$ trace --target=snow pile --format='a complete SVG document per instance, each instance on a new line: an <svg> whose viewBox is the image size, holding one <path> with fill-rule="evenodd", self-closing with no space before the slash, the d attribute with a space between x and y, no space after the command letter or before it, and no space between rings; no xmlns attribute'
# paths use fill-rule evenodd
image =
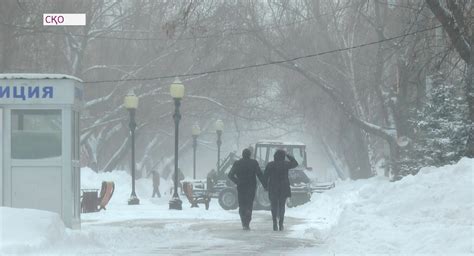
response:
<svg viewBox="0 0 474 256"><path fill-rule="evenodd" d="M59 240L64 236L65 228L63 223L59 215L55 213L31 209L19 209L4 207L0 207L1 225L1 235L0 252L11 253L17 253L47 246Z"/></svg>
<svg viewBox="0 0 474 256"><path fill-rule="evenodd" d="M72 253L80 253L83 248L87 246L96 246L97 244L93 236L83 232L75 231L65 228L60 216L56 213L46 211L31 209L24 209L4 207L0 207L0 216L1 220L0 231L0 255L24 254L28 253L33 254L47 254L45 255L57 254L61 255L63 250Z"/></svg>
<svg viewBox="0 0 474 256"><path fill-rule="evenodd" d="M100 189L102 181L113 181L115 184L115 191L105 211L82 214L81 217L84 223L92 222L97 223L117 222L135 219L153 219L157 220L174 219L206 219L235 220L236 216L236 211L224 211L218 204L216 199L211 199L210 210L205 210L204 205L200 204L198 208L190 208L190 204L185 195L180 194L183 210L179 211L169 210L169 201L171 197L171 192L172 186L171 181L161 178L160 185L161 198L151 198L153 189L151 177L136 180L136 194L140 201L140 205L128 205L128 201L131 193L131 177L126 171L117 171L102 173L97 173L87 168L81 169L81 185L82 189Z"/></svg>
<svg viewBox="0 0 474 256"><path fill-rule="evenodd" d="M422 253L435 254L474 253L473 244L473 236L474 182L473 178L474 166L474 159L464 158L454 165L449 165L437 168L433 167L422 168L417 176L408 176L398 182L390 183L383 177L375 177L367 180L349 181L339 182L334 189L323 194L314 194L311 202L303 206L288 210L288 215L293 217L310 218L307 224L294 227L293 236L316 239L320 246L317 250L321 252L361 254L374 253L403 253L407 254ZM301 250L301 253L314 252L314 248Z"/></svg>
<svg viewBox="0 0 474 256"><path fill-rule="evenodd" d="M113 181L115 185L115 190L113 195L108 205L107 209L110 207L114 208L114 206L119 205L127 204L129 198L130 198L132 182L131 184L131 176L125 171L119 171L105 172L97 173L88 168L81 168L81 189L99 189L99 192L101 187L102 181ZM139 179L135 181L136 193L139 197L144 196L151 197L153 189L151 178L145 178L143 179ZM160 187L160 191L164 191L170 187L165 180L161 178Z"/></svg>

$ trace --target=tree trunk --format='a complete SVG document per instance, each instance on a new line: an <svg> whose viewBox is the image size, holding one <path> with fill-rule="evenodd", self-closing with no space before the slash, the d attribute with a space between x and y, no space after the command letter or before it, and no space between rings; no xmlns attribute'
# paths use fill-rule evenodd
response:
<svg viewBox="0 0 474 256"><path fill-rule="evenodd" d="M400 173L400 155L399 148L395 141L391 141L393 142L389 142L390 152L390 164L392 171L393 177L395 178L399 177Z"/></svg>
<svg viewBox="0 0 474 256"><path fill-rule="evenodd" d="M468 64L468 68L466 80L466 98L468 102L469 113L470 131L468 137L466 155L467 157L474 158L474 86L473 82L474 78L474 69L473 65L474 61L474 31L471 31L471 44L470 60Z"/></svg>
<svg viewBox="0 0 474 256"><path fill-rule="evenodd" d="M1 57L0 64L0 72L6 73L11 70L10 69L9 67L11 62L11 57L13 53L14 55L14 51L11 46L12 46L13 36L13 31L10 27L4 26L6 27L2 27L2 31L0 34L1 49L0 56Z"/></svg>
<svg viewBox="0 0 474 256"><path fill-rule="evenodd" d="M410 74L410 67L401 59L405 59L404 56L401 56L397 63L397 69L398 76L397 87L395 88L396 98L396 103L394 104L396 109L395 114L397 129L397 133L398 137L403 136L407 136L409 133L408 128L408 86Z"/></svg>

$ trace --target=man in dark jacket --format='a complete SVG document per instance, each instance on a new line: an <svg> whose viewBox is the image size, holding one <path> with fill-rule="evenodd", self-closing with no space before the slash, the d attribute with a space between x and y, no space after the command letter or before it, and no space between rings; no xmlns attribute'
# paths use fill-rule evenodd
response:
<svg viewBox="0 0 474 256"><path fill-rule="evenodd" d="M263 179L263 175L257 161L250 158L252 152L248 149L244 149L242 153L242 158L234 163L228 175L229 179L233 181L237 186L238 195L239 211L240 216L242 224L244 230L250 230L249 226L251 219L253 206L253 202L255 197L257 185L256 177L258 177L260 181L264 186Z"/></svg>
<svg viewBox="0 0 474 256"><path fill-rule="evenodd" d="M268 163L265 169L264 174L264 179L268 187L269 198L271 203L271 210L273 222L273 231L283 230L283 224L285 211L285 207L286 199L291 196L291 191L289 179L288 174L290 169L297 167L298 163L293 156L289 155L283 150L280 149L275 152L274 157L274 161ZM279 228L277 225L277 217L279 221ZM285 155L289 160L290 161L285 161Z"/></svg>

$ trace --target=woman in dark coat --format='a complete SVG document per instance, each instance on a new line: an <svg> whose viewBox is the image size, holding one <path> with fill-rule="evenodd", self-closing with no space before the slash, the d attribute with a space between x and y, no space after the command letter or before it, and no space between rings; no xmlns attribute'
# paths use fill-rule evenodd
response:
<svg viewBox="0 0 474 256"><path fill-rule="evenodd" d="M271 210L273 222L273 231L283 230L283 226L285 210L286 199L291 196L290 184L288 174L290 169L297 167L298 163L293 156L289 155L284 150L278 149L274 155L274 161L267 164L264 173L264 179L267 185L271 206ZM288 161L285 160L285 155L290 160ZM277 226L277 217L278 221L279 226Z"/></svg>

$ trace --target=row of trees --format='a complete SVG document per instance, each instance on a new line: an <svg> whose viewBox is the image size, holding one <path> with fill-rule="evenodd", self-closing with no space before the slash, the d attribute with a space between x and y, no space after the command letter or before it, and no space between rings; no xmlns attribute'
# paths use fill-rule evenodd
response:
<svg viewBox="0 0 474 256"><path fill-rule="evenodd" d="M383 160L387 175L391 173L395 176L416 172L423 165L439 165L455 161L461 157L474 155L472 138L473 111L472 66L473 18L472 1L409 0L337 1L304 0L234 1L158 1L148 0L126 1L15 1L3 1L0 10L0 71L5 72L49 72L73 74L85 80L87 102L82 117L82 158L85 164L99 171L108 171L128 165L127 115L120 104L128 90L134 89L140 99L139 123L137 134L139 169L147 171L169 162L173 135L171 128L172 103L167 89L176 74L195 74L182 77L187 93L182 127L189 127L198 121L205 132L200 142L203 146L214 147L207 134L213 134L212 125L215 119L223 118L227 125L226 130L234 139L227 149L236 149L245 146L250 135L264 133L273 138L285 137L294 133L310 134L313 139L309 144L320 146L330 163L341 175L359 179L373 175L378 161ZM86 12L88 22L86 26L75 28L46 28L42 26L42 13L67 12ZM184 130L181 151L191 148L189 131ZM208 72L229 69L233 71Z"/></svg>

